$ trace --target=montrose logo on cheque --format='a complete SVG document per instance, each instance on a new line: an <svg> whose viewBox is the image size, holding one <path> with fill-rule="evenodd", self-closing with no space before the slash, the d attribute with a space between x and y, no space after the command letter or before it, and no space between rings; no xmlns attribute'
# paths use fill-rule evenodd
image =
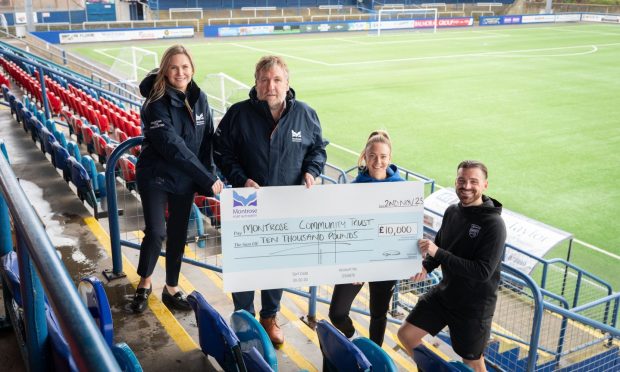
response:
<svg viewBox="0 0 620 372"><path fill-rule="evenodd" d="M248 193L248 195L244 195L241 192L233 191L233 203L232 218L243 218L256 217L258 210L258 199L256 191Z"/></svg>

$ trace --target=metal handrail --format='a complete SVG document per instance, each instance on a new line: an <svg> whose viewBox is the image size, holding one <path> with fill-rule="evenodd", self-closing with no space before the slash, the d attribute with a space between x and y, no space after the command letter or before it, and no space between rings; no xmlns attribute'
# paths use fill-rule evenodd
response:
<svg viewBox="0 0 620 372"><path fill-rule="evenodd" d="M31 204L18 182L17 178L5 157L0 155L0 187L17 232L18 254L20 258L21 290L24 295L24 309L27 337L27 351L30 370L40 370L52 357L45 350L46 340L48 336L45 320L45 305L41 288L45 288L46 295L59 321L61 329L67 341L79 369L93 371L121 371L111 351L86 307L83 303L71 278L61 262L51 241Z"/></svg>

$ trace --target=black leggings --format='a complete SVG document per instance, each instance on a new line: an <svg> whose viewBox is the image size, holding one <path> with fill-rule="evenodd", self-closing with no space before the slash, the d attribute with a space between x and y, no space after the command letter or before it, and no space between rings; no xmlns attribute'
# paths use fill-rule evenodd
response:
<svg viewBox="0 0 620 372"><path fill-rule="evenodd" d="M145 222L144 237L141 244L139 262L137 272L142 278L150 277L153 272L163 245L164 238L166 240L166 285L173 287L177 287L186 240L190 212L194 194L186 195L177 195L153 188L141 188L140 194ZM168 206L168 223L166 224L165 214L166 206Z"/></svg>
<svg viewBox="0 0 620 372"><path fill-rule="evenodd" d="M369 331L370 339L378 345L381 346L383 342L387 321L387 314L396 281L392 280L388 281L369 282L370 297L369 302L370 314L370 322ZM363 285L349 284L339 284L335 286L329 310L329 317L334 326L344 333L345 336L349 338L353 336L355 331L349 313L354 299L361 289Z"/></svg>

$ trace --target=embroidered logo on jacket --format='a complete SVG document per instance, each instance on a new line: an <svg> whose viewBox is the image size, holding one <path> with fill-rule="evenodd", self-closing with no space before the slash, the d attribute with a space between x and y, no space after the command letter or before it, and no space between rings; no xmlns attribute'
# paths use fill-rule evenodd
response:
<svg viewBox="0 0 620 372"><path fill-rule="evenodd" d="M196 114L196 124L197 126L202 125L206 124L205 123L204 117L204 113L200 113L202 114Z"/></svg>
<svg viewBox="0 0 620 372"><path fill-rule="evenodd" d="M164 122L163 121L158 119L151 122L149 126L149 129L157 129L165 126Z"/></svg>
<svg viewBox="0 0 620 372"><path fill-rule="evenodd" d="M301 131L297 132L291 130L291 136L292 142L302 142L302 136Z"/></svg>
<svg viewBox="0 0 620 372"><path fill-rule="evenodd" d="M469 235L471 238L475 238L478 236L481 229L481 226L475 224L471 224L469 231Z"/></svg>

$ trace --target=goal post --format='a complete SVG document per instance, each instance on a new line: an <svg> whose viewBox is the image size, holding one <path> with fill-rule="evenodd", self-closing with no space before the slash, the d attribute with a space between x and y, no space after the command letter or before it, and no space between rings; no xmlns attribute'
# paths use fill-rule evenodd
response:
<svg viewBox="0 0 620 372"><path fill-rule="evenodd" d="M204 16L204 12L202 8L169 8L169 20L176 19L202 19Z"/></svg>
<svg viewBox="0 0 620 372"><path fill-rule="evenodd" d="M415 18L420 15L427 19L432 19L432 25L433 33L437 32L438 16L438 12L437 8L413 8L409 9L405 8L383 8L378 11L377 22L377 36L380 36L382 30L410 28L415 28ZM409 26L404 25L409 21L411 22ZM406 19L401 19L403 15L407 17Z"/></svg>
<svg viewBox="0 0 620 372"><path fill-rule="evenodd" d="M222 72L218 73L208 74L205 79L201 82L201 86L206 93L209 99L209 103L212 109L216 112L215 116L222 115L226 112L231 105L244 99L248 98L248 94L251 87L244 83L239 81L228 75Z"/></svg>
<svg viewBox="0 0 620 372"><path fill-rule="evenodd" d="M107 54L115 60L110 69L114 74L125 79L129 82L136 82L143 77L150 71L159 66L159 61L157 53L149 50L133 46L128 48L128 50L122 49L115 57L108 52Z"/></svg>

